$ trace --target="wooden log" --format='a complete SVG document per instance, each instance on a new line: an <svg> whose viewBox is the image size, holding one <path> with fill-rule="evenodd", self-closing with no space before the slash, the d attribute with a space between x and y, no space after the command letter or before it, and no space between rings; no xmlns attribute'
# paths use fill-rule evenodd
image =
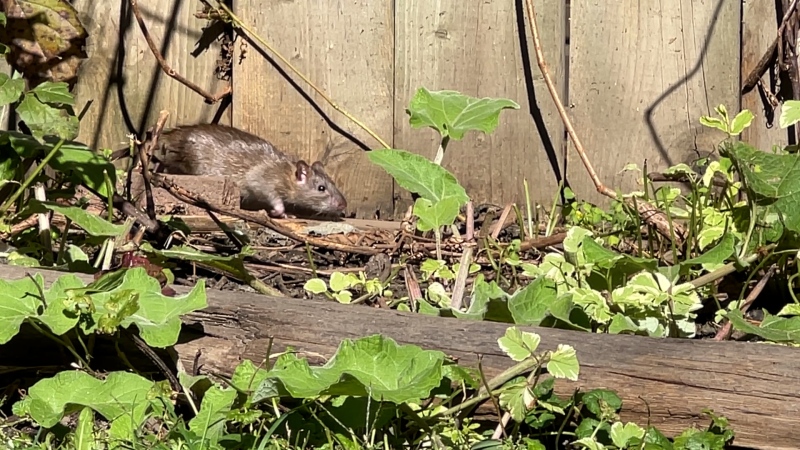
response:
<svg viewBox="0 0 800 450"><path fill-rule="evenodd" d="M545 328L521 327L541 334L541 349L554 349L559 343L575 346L581 369L578 382L557 381L556 392L569 396L573 389L609 388L615 390L623 400L622 420L646 424L648 420L666 434L672 436L693 425L704 427L709 423L701 412L708 407L728 418L736 434L735 445L761 449L794 449L800 437L800 350L789 347L740 342L716 342L708 340L662 339L621 335L596 334ZM274 338L273 352L291 346L312 363L320 363L331 357L341 341L381 333L403 343L443 351L465 365L474 367L480 354L485 375L491 377L514 364L498 348L497 339L504 334L508 324L442 318L327 302L208 290L208 308L185 317L180 342L174 347L185 367L191 368L197 351L202 352L199 361L205 371L229 375L242 359L259 362L264 358L270 337ZM0 279L19 279L35 269L0 265ZM50 283L58 276L57 272L37 270ZM9 350L0 345L0 359ZM186 287L176 287L179 293L188 292ZM35 349L26 346L26 353L36 353Z"/></svg>

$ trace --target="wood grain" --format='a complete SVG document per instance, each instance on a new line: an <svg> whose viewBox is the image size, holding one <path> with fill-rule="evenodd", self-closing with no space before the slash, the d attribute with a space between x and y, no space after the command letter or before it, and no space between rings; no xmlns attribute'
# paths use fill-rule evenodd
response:
<svg viewBox="0 0 800 450"><path fill-rule="evenodd" d="M777 36L778 21L782 18L776 11L776 2L748 2L743 5L742 56L741 77L742 81L748 76ZM773 145L786 146L789 142L789 130L779 128L779 121L781 106L772 107L760 88L756 87L741 97L741 108L750 110L755 116L752 125L741 134L741 140L763 151L770 151ZM776 88L774 79L775 73L771 67L761 78L764 88L769 92L773 92ZM791 89L790 85L786 84L785 88Z"/></svg>
<svg viewBox="0 0 800 450"><path fill-rule="evenodd" d="M451 141L442 165L453 173L476 203L489 202L501 205L512 201L524 206L524 178L529 182L532 200L551 204L558 185L556 175L563 152L563 128L540 74L532 49L527 48L527 37L520 39L521 2L475 2L411 0L397 4L396 19L397 28L395 111L395 141L397 147L434 159L439 142L438 133L431 129L411 129L405 109L420 86L432 90L456 90L473 97L506 97L520 104L520 110L506 110L501 114L499 126L492 135L472 131L461 141ZM553 77L561 90L564 86L565 10L563 2L538 2L544 50ZM411 203L411 196L398 186L396 214L400 216Z"/></svg>
<svg viewBox="0 0 800 450"><path fill-rule="evenodd" d="M321 2L310 0L274 1L248 0L237 0L234 12L342 108L349 112L391 145L392 132L393 42L392 1L376 1ZM288 68L275 58L277 67L264 58L255 45L250 46L245 60L234 68L235 105L233 118L235 126L262 136L286 152L307 159L320 159L348 200L348 213L355 212L358 218L388 217L392 211L392 179L379 167L370 163L359 141L368 148L380 148L380 144L344 116L336 111Z"/></svg>
<svg viewBox="0 0 800 450"><path fill-rule="evenodd" d="M569 83L571 114L577 131L601 179L609 186L627 191L640 189L641 174L637 172L618 173L630 162L641 167L647 161L648 171L661 170L681 162L690 163L700 155L706 156L723 137L719 131L709 130L699 124L699 116L711 114L719 103L725 104L729 110L736 110L739 103L739 56L740 2L719 0L710 1L680 0L664 2L615 1L590 0L572 3L571 16ZM567 173L571 184L579 197L596 202L607 203L594 189L570 143Z"/></svg>
<svg viewBox="0 0 800 450"><path fill-rule="evenodd" d="M552 350L559 344L574 345L580 364L579 382L573 383L557 380L556 389L560 395L570 395L576 386L583 389L606 388L615 390L623 399L622 420L644 424L648 421L671 437L690 426L707 427L708 419L702 416L702 409L709 407L728 418L736 434L735 445L760 449L795 449L800 432L800 349L783 346L738 342L716 342L708 340L665 339L620 335L596 334L545 328L521 327L541 334L541 350ZM270 336L274 338L273 353L290 346L313 364L322 363L333 355L341 341L381 333L399 342L442 351L465 365L474 367L480 354L485 374L490 377L511 366L512 362L498 348L496 339L504 334L508 324L443 318L327 302L262 296L254 294L207 290L208 308L186 316L180 339L175 349L185 367L192 368L195 355L200 350L202 371L229 376L240 361L247 358L259 364L265 356ZM54 355L54 348L48 339L26 341L24 347L13 341L0 347L0 358L8 364L33 364L31 356ZM58 276L58 272L0 265L0 278L10 280L22 278L26 272L40 272L49 284ZM188 287L176 287L179 293L187 293ZM25 348L24 356L14 349ZM97 358L95 368L104 362Z"/></svg>
<svg viewBox="0 0 800 450"><path fill-rule="evenodd" d="M73 2L89 34L87 50L89 57L82 65L75 91L78 112L91 100L91 106L81 123L79 140L93 148L107 148L118 149L128 145L127 133L135 133L140 137L153 123L162 109L170 111L167 127L182 123L210 122L220 108L221 104L209 105L198 95L163 72L146 43L130 9L128 0L106 0L102 2L80 0ZM182 0L139 0L139 6L148 29L170 67L214 94L226 83L217 79L214 74L216 61L219 57L219 43L213 40L206 49L196 56L192 55L198 48L206 21L195 18L199 3ZM230 123L229 113L221 116L220 123Z"/></svg>

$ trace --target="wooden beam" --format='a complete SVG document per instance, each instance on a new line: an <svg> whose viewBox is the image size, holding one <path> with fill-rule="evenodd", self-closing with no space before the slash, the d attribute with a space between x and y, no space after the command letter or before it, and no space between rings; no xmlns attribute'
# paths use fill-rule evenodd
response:
<svg viewBox="0 0 800 450"><path fill-rule="evenodd" d="M662 339L621 335L597 334L547 328L521 327L541 334L541 349L554 349L559 343L575 346L581 369L577 384L558 380L555 391L568 396L575 387L614 389L623 399L622 420L646 424L648 420L667 435L674 435L693 425L706 427L709 421L702 416L702 410L708 407L728 418L735 432L737 445L760 449L795 449L800 433L800 350L783 346L738 342L716 342L708 340ZM186 368L191 368L197 351L204 370L229 376L242 359L259 362L264 358L270 336L274 338L274 352L291 346L312 363L320 363L331 357L341 341L381 333L399 342L442 351L468 366L474 366L480 353L485 374L490 377L514 364L498 348L497 339L504 334L508 324L443 318L327 302L208 290L208 308L185 317L180 342L174 347ZM0 272L2 279L19 279L35 269L2 265ZM59 273L41 270L43 276L49 284ZM186 287L176 287L179 293L188 292ZM0 345L0 359L6 360L3 349ZM26 353L37 353L26 346ZM51 345L42 338L42 345Z"/></svg>

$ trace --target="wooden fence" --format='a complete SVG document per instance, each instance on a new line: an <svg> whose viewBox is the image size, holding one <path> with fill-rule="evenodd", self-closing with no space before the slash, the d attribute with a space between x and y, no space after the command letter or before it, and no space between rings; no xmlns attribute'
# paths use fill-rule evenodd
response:
<svg viewBox="0 0 800 450"><path fill-rule="evenodd" d="M486 2L395 0L232 0L235 13L340 106L365 124L393 146L433 157L438 144L434 130L410 128L405 109L417 88L454 89L469 95L507 97L522 105L519 111L504 111L495 134L470 133L464 140L451 142L443 164L460 180L476 203L524 202L523 179L528 179L533 200L550 206L565 170L570 187L582 198L601 202L573 149L537 67L522 0ZM601 179L614 188L633 190L642 175L619 172L630 162L656 171L708 152L723 136L700 125L698 119L722 102L733 112L747 106L757 117L744 139L763 148L787 142L786 133L765 117L764 102L756 91L740 97L740 82L771 44L782 12L775 9L775 2L746 2L743 9L741 0L668 0L660 3L625 0L585 0L571 4L555 0L534 0L546 60L576 129ZM231 100L210 106L191 90L165 75L158 67L130 10L129 0L73 0L90 35L88 54L77 89L78 107L93 102L81 126L81 141L96 147L121 148L132 131L141 134L164 108L171 112L168 125L220 120L267 138L286 151L310 159L322 158L358 216L388 218L401 214L410 203L410 196L379 168L370 164L363 149L380 145L336 110L258 44L235 42ZM171 67L212 93L227 85L214 76L221 44L214 40L222 28L205 29L207 22L194 16L202 4L194 0L138 0L144 20Z"/></svg>

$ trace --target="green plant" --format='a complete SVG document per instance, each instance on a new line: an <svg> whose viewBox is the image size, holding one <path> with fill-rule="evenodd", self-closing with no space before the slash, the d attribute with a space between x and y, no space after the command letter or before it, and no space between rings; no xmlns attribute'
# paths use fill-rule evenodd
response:
<svg viewBox="0 0 800 450"><path fill-rule="evenodd" d="M453 225L460 209L469 199L464 189L452 174L440 165L450 139L461 140L467 132L473 130L489 134L497 128L500 112L505 109L519 109L519 105L508 99L474 98L450 90L434 91L420 88L411 101L408 110L410 125L415 128L428 127L437 131L441 138L438 152L433 162L424 157L403 150L391 149L372 150L368 155L371 161L386 170L400 186L420 196L414 203L413 213L418 218L417 227L420 231L433 231L437 246L437 259L441 260L441 227Z"/></svg>
<svg viewBox="0 0 800 450"><path fill-rule="evenodd" d="M391 298L393 294L388 287L388 282L384 283L377 279L367 279L364 271L357 274L350 273L344 274L340 272L334 272L330 278L330 290L323 279L319 278L312 278L307 281L304 286L305 290L313 294L324 294L329 298L334 299L340 303L359 303L377 297L384 297ZM359 291L364 294L353 301L353 290Z"/></svg>

